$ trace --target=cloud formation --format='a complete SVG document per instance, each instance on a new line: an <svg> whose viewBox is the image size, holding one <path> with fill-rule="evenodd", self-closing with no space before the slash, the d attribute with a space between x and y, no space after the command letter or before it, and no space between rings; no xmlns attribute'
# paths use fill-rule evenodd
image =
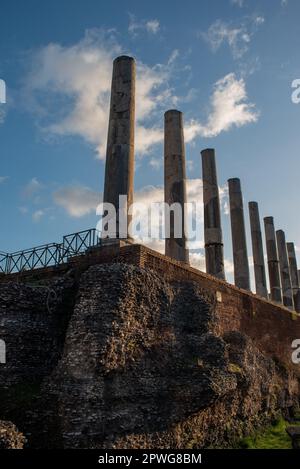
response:
<svg viewBox="0 0 300 469"><path fill-rule="evenodd" d="M60 188L53 194L53 198L56 204L64 208L70 216L78 218L86 215L92 212L96 213L96 208L101 201L101 197L99 193L97 193L89 188L84 186L78 185L73 185Z"/></svg>
<svg viewBox="0 0 300 469"><path fill-rule="evenodd" d="M32 218L34 222L38 222L43 216L44 215L44 211L42 209L38 209L40 210L36 210L32 215Z"/></svg>
<svg viewBox="0 0 300 469"><path fill-rule="evenodd" d="M95 212L96 208L102 199L102 195L87 187L76 185L61 188L53 194L54 202L61 207L72 217L81 217L93 212ZM195 213L189 212L188 217L189 218L188 225L197 219L197 230L195 240L189 242L190 256L190 261L191 265L205 272L205 256L204 249L203 220L202 179L187 179L187 198L188 202L197 202L197 209ZM161 203L164 199L164 190L162 186L156 186L150 185L134 192L134 202L137 204L135 213L136 221L145 227L142 231L142 237L135 236L136 242L141 242L153 250L163 253L165 244L164 239L152 239L148 237L147 227L149 211L152 203ZM154 233L160 233L159 228L163 219L158 213L152 212L151 227L153 227ZM219 187L222 213L226 214L227 195L227 191L225 187ZM233 271L233 264L231 260L225 259L225 269L228 275L232 275Z"/></svg>
<svg viewBox="0 0 300 469"><path fill-rule="evenodd" d="M136 15L130 14L129 17L129 23L128 32L135 37L139 33L144 31L151 34L155 34L154 35L158 33L160 29L160 23L158 19L144 20L137 20L135 16Z"/></svg>
<svg viewBox="0 0 300 469"><path fill-rule="evenodd" d="M201 35L211 48L214 53L224 44L228 45L234 59L239 59L248 51L251 40L258 27L265 22L264 17L257 15L254 16L246 17L237 24L229 23L219 19L211 24L207 32L201 33Z"/></svg>
<svg viewBox="0 0 300 469"><path fill-rule="evenodd" d="M235 5L241 8L244 6L244 0L230 0L231 4Z"/></svg>
<svg viewBox="0 0 300 469"><path fill-rule="evenodd" d="M43 184L35 177L33 177L25 186L23 189L23 196L26 198L30 198L37 194L43 187Z"/></svg>
<svg viewBox="0 0 300 469"><path fill-rule="evenodd" d="M97 157L105 159L108 121L112 65L113 58L124 51L114 37L114 33L93 30L87 32L82 40L71 46L62 46L58 44L49 44L33 54L31 68L26 78L23 92L28 107L37 119L38 126L46 137L57 136L80 136L95 149ZM181 99L175 94L170 82L178 51L173 51L167 63L150 66L137 60L135 149L138 156L149 154L154 146L163 142L163 113L166 109L175 107ZM232 72L216 82L210 99L212 111L204 124L193 118L185 124L185 138L187 143L192 142L197 136L213 137L224 131L256 121L258 116L253 105L248 100L245 80L237 78Z"/></svg>
<svg viewBox="0 0 300 469"><path fill-rule="evenodd" d="M243 78L238 79L234 73L230 73L215 83L212 95L210 101L210 112L206 124L202 124L198 121L193 119L185 125L185 141L190 142L198 136L209 138L214 137L224 131L228 131L233 127L240 127L257 121L259 114L254 105L248 102L245 80Z"/></svg>
<svg viewBox="0 0 300 469"><path fill-rule="evenodd" d="M42 48L33 55L31 69L26 78L23 93L27 106L37 117L39 128L43 129L44 135L78 135L95 148L99 157L104 159L106 150L106 142L108 122L112 64L114 57L124 52L123 48L116 41L112 32L108 34L98 30L87 31L84 38L76 44L68 47L64 47L58 44L51 44ZM161 130L151 126L150 121L154 114L168 106L174 105L176 98L168 84L168 80L171 70L171 64L163 65L159 64L151 67L138 61L137 66L136 99L136 134L135 143L137 153L147 153L150 147L162 140Z"/></svg>

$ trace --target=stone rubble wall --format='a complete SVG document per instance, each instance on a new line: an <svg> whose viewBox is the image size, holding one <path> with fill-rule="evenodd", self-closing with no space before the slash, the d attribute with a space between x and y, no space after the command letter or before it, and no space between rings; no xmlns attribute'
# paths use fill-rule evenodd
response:
<svg viewBox="0 0 300 469"><path fill-rule="evenodd" d="M131 245L120 248L113 246L95 251L89 256L74 258L63 268L25 274L14 283L13 276L0 282L0 337L7 341L7 365L1 365L0 392L0 418L13 421L27 438L29 447L63 448L158 447L231 447L237 439L273 419L278 412L287 413L299 404L299 368L291 363L291 341L300 336L298 316L281 307L189 267L184 266L142 246ZM49 299L49 290L55 293Z"/></svg>

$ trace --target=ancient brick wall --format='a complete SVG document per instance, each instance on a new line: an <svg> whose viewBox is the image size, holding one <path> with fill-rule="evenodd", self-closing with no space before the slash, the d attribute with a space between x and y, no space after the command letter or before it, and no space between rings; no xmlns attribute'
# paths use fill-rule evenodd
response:
<svg viewBox="0 0 300 469"><path fill-rule="evenodd" d="M13 421L26 436L31 447L201 447L229 445L250 430L270 421L277 412L286 412L299 401L299 367L291 363L291 341L300 336L299 318L288 310L187 266L181 264L140 245L112 245L91 250L87 255L72 258L64 266L2 277L0 284L0 334L7 341L8 363L1 366L0 392L6 392L0 408L0 418ZM18 383L39 378L40 386L25 404L23 391L20 405ZM47 306L47 287L55 290L57 295L49 310Z"/></svg>
<svg viewBox="0 0 300 469"><path fill-rule="evenodd" d="M140 266L160 272L170 280L183 281L195 281L205 290L216 295L217 302L215 332L220 335L233 330L237 330L248 335L263 353L267 353L270 357L276 357L299 372L299 365L292 365L291 356L292 351L291 344L294 339L300 338L300 316L284 307L243 290L190 267L184 267L179 264L141 246Z"/></svg>
<svg viewBox="0 0 300 469"><path fill-rule="evenodd" d="M64 342L64 335L73 306L75 298L76 287L72 278L67 276L55 278L49 283L44 282L36 283L22 283L8 282L0 283L0 338L6 342L6 363L1 365L0 372L0 390L8 389L12 386L27 383L37 382L50 373L60 357Z"/></svg>
<svg viewBox="0 0 300 469"><path fill-rule="evenodd" d="M117 245L109 245L104 247L93 249L87 254L71 258L68 263L58 268L48 268L37 271L0 277L2 282L10 280L30 281L30 279L51 280L51 277L63 276L70 268L78 278L91 265L107 263L125 263L152 270L157 273L163 275L169 282L196 282L204 290L216 296L217 304L215 326L215 332L219 335L234 330L247 334L255 343L262 352L279 359L299 373L299 365L292 365L291 358L292 349L291 344L294 339L300 338L300 316L277 304L266 300L251 293L240 289L228 283L213 277L192 267L186 266L144 246L135 244L121 246Z"/></svg>

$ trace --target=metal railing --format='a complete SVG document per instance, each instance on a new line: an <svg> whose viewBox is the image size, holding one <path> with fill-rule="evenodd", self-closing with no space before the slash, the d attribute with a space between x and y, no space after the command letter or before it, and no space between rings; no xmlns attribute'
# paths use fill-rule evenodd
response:
<svg viewBox="0 0 300 469"><path fill-rule="evenodd" d="M12 253L5 253L0 250L0 273L8 274L17 272L21 272L51 266L57 266L66 262L70 257L86 253L86 251L90 248L101 244L100 234L95 228L63 236L63 243L52 243L35 247L30 249L19 251Z"/></svg>

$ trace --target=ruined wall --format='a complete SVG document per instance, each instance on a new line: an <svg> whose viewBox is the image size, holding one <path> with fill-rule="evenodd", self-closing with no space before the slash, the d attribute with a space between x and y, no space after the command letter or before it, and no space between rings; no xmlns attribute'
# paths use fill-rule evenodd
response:
<svg viewBox="0 0 300 469"><path fill-rule="evenodd" d="M120 248L113 246L96 250L89 256L73 258L70 264L75 268L82 270L94 264L113 261L131 264L146 268L158 273L164 278L169 281L185 282L190 281L196 282L202 289L216 296L218 316L214 325L217 335L233 330L237 330L248 335L262 352L272 357L274 356L288 365L293 366L291 362L291 343L293 339L300 338L300 315L299 315L276 303L268 301L253 294L198 270L181 264L142 245L130 245ZM294 371L299 372L298 367L294 365Z"/></svg>
<svg viewBox="0 0 300 469"><path fill-rule="evenodd" d="M67 324L73 307L76 288L74 279L68 275L61 277L55 277L51 281L35 282L31 281L26 283L17 282L0 283L0 338L6 342L6 364L1 364L0 383L1 390L9 388L13 385L40 381L44 377L49 374L57 362L62 352Z"/></svg>
<svg viewBox="0 0 300 469"><path fill-rule="evenodd" d="M82 275L76 305L68 327L63 356L52 375L44 382L40 398L41 409L47 409L45 417L39 415L38 446L99 448L124 447L148 448L229 446L245 433L272 419L279 410L286 412L299 401L299 383L292 371L261 353L247 335L234 330L217 337L215 330L218 314L214 297L193 282L168 282L159 275L143 268L116 263L92 266Z"/></svg>
<svg viewBox="0 0 300 469"><path fill-rule="evenodd" d="M14 352L4 371L11 387L0 404L0 417L13 421L26 436L30 447L142 447L229 447L244 434L271 420L278 411L287 412L299 402L299 368L291 363L291 341L299 336L299 319L286 309L265 301L191 268L187 268L144 247L133 245L120 248L112 246L94 250L88 255L74 258L60 271L46 269L38 274L39 283L59 291L51 313L45 307L45 291L40 298L32 283L37 274L26 273L17 285L5 282L0 285L2 307L0 317L2 330ZM39 378L39 385L27 403L14 398L16 383L32 379L35 373ZM1 379L0 391L7 387L7 380ZM28 340L33 333L34 341ZM27 352L19 354L18 349Z"/></svg>
<svg viewBox="0 0 300 469"><path fill-rule="evenodd" d="M161 273L170 280L183 281L195 281L206 291L218 296L217 309L217 318L214 326L215 332L219 335L232 330L237 330L248 335L262 352L272 357L276 357L288 365L293 366L291 362L291 343L293 339L300 338L300 316L277 304L269 301L224 282L192 268L184 268L173 261L166 261L163 256L141 248L141 265ZM299 367L294 365L294 371L299 373Z"/></svg>

